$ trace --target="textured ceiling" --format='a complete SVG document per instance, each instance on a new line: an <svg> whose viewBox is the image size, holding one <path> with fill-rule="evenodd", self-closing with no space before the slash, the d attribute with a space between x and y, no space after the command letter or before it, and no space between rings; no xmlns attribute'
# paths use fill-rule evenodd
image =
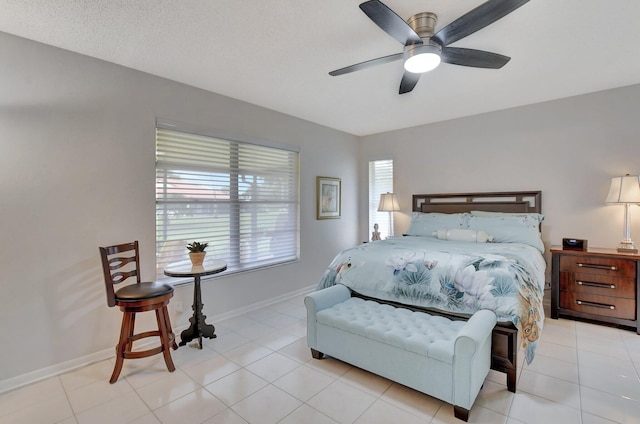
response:
<svg viewBox="0 0 640 424"><path fill-rule="evenodd" d="M358 0L0 0L0 31L16 35L126 66L265 107L357 135L366 135L617 87L640 83L640 30L637 24L640 14L640 0L532 0L511 14L478 32L451 45L491 51L509 56L512 60L501 70L487 70L444 64L422 77L412 93L397 95L402 71L401 61L337 77L328 76L329 71L369 59L400 52L402 46L372 23L358 8ZM418 12L431 11L439 16L436 31L480 4L484 0L386 0L385 4L405 19Z"/></svg>

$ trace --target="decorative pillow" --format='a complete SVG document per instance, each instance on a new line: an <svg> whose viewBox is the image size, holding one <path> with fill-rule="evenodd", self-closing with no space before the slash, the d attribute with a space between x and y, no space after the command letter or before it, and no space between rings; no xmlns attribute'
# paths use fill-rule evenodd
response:
<svg viewBox="0 0 640 424"><path fill-rule="evenodd" d="M544 216L540 214L517 215L519 216L509 215L481 216L470 216L468 220L468 229L482 230L493 236L493 242L514 243L524 243L536 248L542 253L544 253L544 245L542 241L539 226L540 222Z"/></svg>
<svg viewBox="0 0 640 424"><path fill-rule="evenodd" d="M466 229L454 229L440 229L432 234L439 239L446 240L459 241L463 241L480 243L484 243L488 242L493 241L493 236L490 235L483 231L474 230Z"/></svg>
<svg viewBox="0 0 640 424"><path fill-rule="evenodd" d="M466 213L446 214L442 213L429 213L413 212L410 224L406 234L412 236L432 236L434 232L435 232L442 228L465 228L467 219L469 215Z"/></svg>

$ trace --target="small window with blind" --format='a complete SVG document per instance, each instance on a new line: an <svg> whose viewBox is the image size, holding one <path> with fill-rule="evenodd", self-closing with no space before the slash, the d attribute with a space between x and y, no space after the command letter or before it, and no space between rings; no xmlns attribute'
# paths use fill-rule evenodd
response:
<svg viewBox="0 0 640 424"><path fill-rule="evenodd" d="M373 232L374 225L378 224L380 233L382 238L386 238L393 233L393 222L390 218L389 212L382 212L377 210L380 202L380 195L388 192L393 193L393 159L386 159L384 160L377 160L369 161L369 233Z"/></svg>
<svg viewBox="0 0 640 424"><path fill-rule="evenodd" d="M259 268L297 260L299 254L298 154L296 150L185 132L163 127L159 123L156 131L156 251L157 279L164 278L163 270L170 263L189 260L185 245L194 241L208 242L207 257L226 260L229 272Z"/></svg>

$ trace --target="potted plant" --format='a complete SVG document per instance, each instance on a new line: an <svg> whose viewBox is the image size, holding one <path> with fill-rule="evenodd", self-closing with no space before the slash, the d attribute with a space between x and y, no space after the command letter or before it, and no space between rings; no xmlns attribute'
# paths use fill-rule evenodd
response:
<svg viewBox="0 0 640 424"><path fill-rule="evenodd" d="M189 255L193 266L197 266L202 265L206 254L205 250L209 243L202 243L195 241L194 242L186 245L186 247L189 251Z"/></svg>

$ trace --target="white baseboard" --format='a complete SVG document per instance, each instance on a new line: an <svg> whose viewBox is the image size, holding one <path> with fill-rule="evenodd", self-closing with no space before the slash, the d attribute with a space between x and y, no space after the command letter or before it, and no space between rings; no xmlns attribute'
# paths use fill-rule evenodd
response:
<svg viewBox="0 0 640 424"><path fill-rule="evenodd" d="M70 360L37 370L0 381L0 394L55 376L104 360L114 357L114 348L112 347L82 357Z"/></svg>
<svg viewBox="0 0 640 424"><path fill-rule="evenodd" d="M3 380L0 381L0 394L55 376L63 374L97 362L109 359L114 357L114 348L112 347L85 356L70 360L37 370ZM301 295L308 293L314 290L317 285L312 285L286 294L237 309L226 313L216 315L209 318L211 322L222 321L237 316ZM174 329L176 334L187 328L188 324ZM145 343L139 346L144 347ZM154 343L151 341L147 344Z"/></svg>

